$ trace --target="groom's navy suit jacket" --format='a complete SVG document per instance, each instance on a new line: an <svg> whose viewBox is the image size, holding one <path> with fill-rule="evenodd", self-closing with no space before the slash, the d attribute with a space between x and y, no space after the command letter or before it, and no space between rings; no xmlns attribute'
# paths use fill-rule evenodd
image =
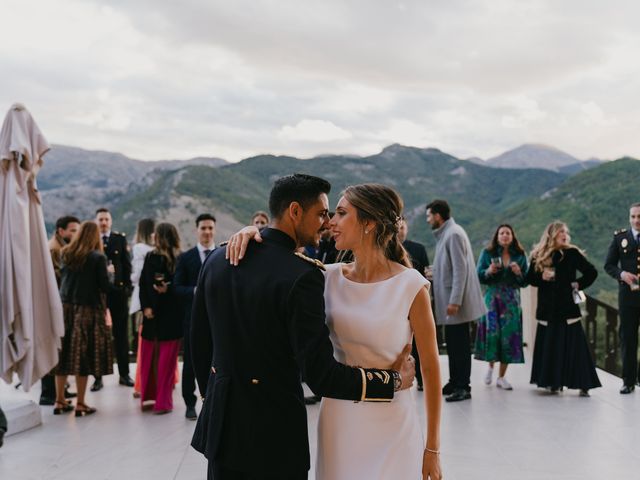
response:
<svg viewBox="0 0 640 480"><path fill-rule="evenodd" d="M206 394L192 444L211 461L231 470L278 478L307 472L310 466L306 412L301 384L301 369L305 369L305 380L316 394L345 400L388 401L393 397L393 381L389 371L344 366L335 360L324 313L324 277L319 266L294 254L295 241L282 231L268 228L262 231L263 243L252 242L239 266L230 266L225 257L225 248L219 248L207 257L201 270L193 306L191 338L194 366L200 390ZM216 372L210 375L213 366Z"/></svg>

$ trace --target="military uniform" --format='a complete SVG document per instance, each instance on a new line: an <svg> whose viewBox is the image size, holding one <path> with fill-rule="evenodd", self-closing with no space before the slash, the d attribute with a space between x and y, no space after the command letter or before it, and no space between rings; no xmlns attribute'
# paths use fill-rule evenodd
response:
<svg viewBox="0 0 640 480"><path fill-rule="evenodd" d="M120 377L127 377L129 373L128 316L128 298L132 290L131 277L132 268L126 234L112 231L106 239L102 236L105 254L114 267L115 271L111 288L107 296L107 303L111 313L113 326L113 334L119 373Z"/></svg>
<svg viewBox="0 0 640 480"><path fill-rule="evenodd" d="M638 329L640 322L640 291L632 291L629 285L620 279L620 274L624 271L634 274L640 274L640 242L635 238L632 230L624 229L615 232L609 248L604 268L609 275L619 281L619 291L618 295L620 320L619 333L623 366L623 377L624 385L631 387L635 385L638 380Z"/></svg>
<svg viewBox="0 0 640 480"><path fill-rule="evenodd" d="M335 360L325 320L324 301L324 277L321 272L322 263L295 255L295 241L280 229L262 229L263 243L251 242L239 267L231 266L225 258L225 248L220 248L207 257L201 270L193 305L191 340L193 361L200 390L206 394L192 444L209 459L209 477L217 480L234 479L306 479L310 464L306 412L300 378L304 369L306 382L317 395L355 401L390 401L393 396L393 371L345 366Z"/></svg>

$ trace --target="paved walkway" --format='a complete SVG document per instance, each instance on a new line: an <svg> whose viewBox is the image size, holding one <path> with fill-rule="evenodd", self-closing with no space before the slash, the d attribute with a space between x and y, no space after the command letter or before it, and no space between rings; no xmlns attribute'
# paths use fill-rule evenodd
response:
<svg viewBox="0 0 640 480"><path fill-rule="evenodd" d="M555 397L528 386L529 365L510 367L509 378L516 390L508 392L482 384L486 366L480 362L473 362L473 401L443 405L441 456L446 480L600 480L605 479L636 480L640 479L640 391L624 397L618 394L620 380L600 371L604 387L593 392L591 398L579 398L576 391L567 391ZM83 480L119 479L181 480L206 478L206 465L203 458L188 446L195 423L185 420L179 389L173 394L177 409L171 414L160 416L140 412L129 388L118 386L115 376L105 377L105 390L88 394L88 402L100 410L96 415L77 419L71 415L52 416L52 407L43 408L43 426L8 437L0 453L0 480L46 479ZM312 449L315 450L315 429L319 406L309 407L309 417ZM416 406L423 418L422 394L416 392ZM446 372L446 357L442 358L442 369ZM29 395L36 399L39 393L35 389Z"/></svg>

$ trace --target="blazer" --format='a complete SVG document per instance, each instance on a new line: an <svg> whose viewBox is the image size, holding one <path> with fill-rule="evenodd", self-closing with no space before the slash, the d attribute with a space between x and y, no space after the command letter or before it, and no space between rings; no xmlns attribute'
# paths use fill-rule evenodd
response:
<svg viewBox="0 0 640 480"><path fill-rule="evenodd" d="M176 294L181 300L184 312L183 319L184 326L187 327L190 323L191 314L194 295L194 290L197 284L198 277L202 263L199 252L197 247L193 247L180 255L177 261L174 279L174 290Z"/></svg>
<svg viewBox="0 0 640 480"><path fill-rule="evenodd" d="M405 249L408 253L413 267L415 269L423 276L425 276L425 270L429 265L429 261L427 253L425 247L420 243L409 240L405 240L402 244Z"/></svg>
<svg viewBox="0 0 640 480"><path fill-rule="evenodd" d="M579 305L575 304L573 300L573 293L572 282L577 282L580 290L584 289L593 284L598 275L597 270L582 254L577 248L571 248L555 252L552 256L552 265L555 269L555 281L543 281L541 272L537 272L535 268L536 262L533 258L527 274L527 280L529 284L538 287L538 302L536 312L536 319L547 321L558 321L582 317ZM582 275L578 276L579 271Z"/></svg>
<svg viewBox="0 0 640 480"><path fill-rule="evenodd" d="M182 318L183 312L173 285L173 273L169 271L165 257L152 251L146 256L140 279L140 301L142 309L152 308L154 315L153 319L144 318L141 335L144 339L166 341L182 338ZM163 294L158 293L153 287L156 273L164 273L166 282L171 282L167 292Z"/></svg>
<svg viewBox="0 0 640 480"><path fill-rule="evenodd" d="M624 282L620 280L620 274L624 271L636 274L640 274L640 245L633 237L633 233L631 230L623 229L615 232L613 239L609 247L604 267L605 271L619 283L618 298L620 307L640 307L640 292L636 291L631 291L630 287Z"/></svg>
<svg viewBox="0 0 640 480"><path fill-rule="evenodd" d="M110 293L119 292L130 294L132 286L131 279L132 268L128 245L125 234L112 231L105 246L104 251L105 255L113 264L115 271L113 285L111 286Z"/></svg>
<svg viewBox="0 0 640 480"><path fill-rule="evenodd" d="M475 260L469 239L465 231L451 217L443 225L433 232L436 239L436 246L433 267L433 286L436 320L437 324L452 325L475 321L487 313L476 271ZM447 315L446 310L449 304L460 305L458 313L451 316Z"/></svg>
<svg viewBox="0 0 640 480"><path fill-rule="evenodd" d="M107 271L107 260L104 254L98 251L92 251L88 255L83 266L78 270L72 270L62 262L61 267L61 282L60 293L62 302L70 304L106 308L104 301L104 295L109 291L110 287Z"/></svg>
<svg viewBox="0 0 640 480"><path fill-rule="evenodd" d="M301 370L305 369L305 381L317 395L355 401L389 401L393 395L391 371L346 366L335 361L324 312L324 279L319 265L309 258L304 259L295 254L295 241L285 233L277 229L267 228L262 230L263 243L251 242L240 266L231 266L225 258L225 248L219 248L207 257L200 273L193 306L191 330L192 357L200 392L207 392L191 444L209 459L229 469L276 478L306 473L310 466L306 411L301 383Z"/></svg>

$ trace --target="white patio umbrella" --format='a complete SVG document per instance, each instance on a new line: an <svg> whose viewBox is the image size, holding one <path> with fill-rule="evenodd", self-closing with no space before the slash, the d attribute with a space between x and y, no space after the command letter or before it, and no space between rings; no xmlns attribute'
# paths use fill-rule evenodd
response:
<svg viewBox="0 0 640 480"><path fill-rule="evenodd" d="M49 252L40 196L37 189L36 176L43 164L42 157L49 149L49 145L27 109L22 104L13 104L6 116L0 131L0 298L0 377L11 383L13 374L17 373L26 391L57 364L64 328L61 302Z"/></svg>

